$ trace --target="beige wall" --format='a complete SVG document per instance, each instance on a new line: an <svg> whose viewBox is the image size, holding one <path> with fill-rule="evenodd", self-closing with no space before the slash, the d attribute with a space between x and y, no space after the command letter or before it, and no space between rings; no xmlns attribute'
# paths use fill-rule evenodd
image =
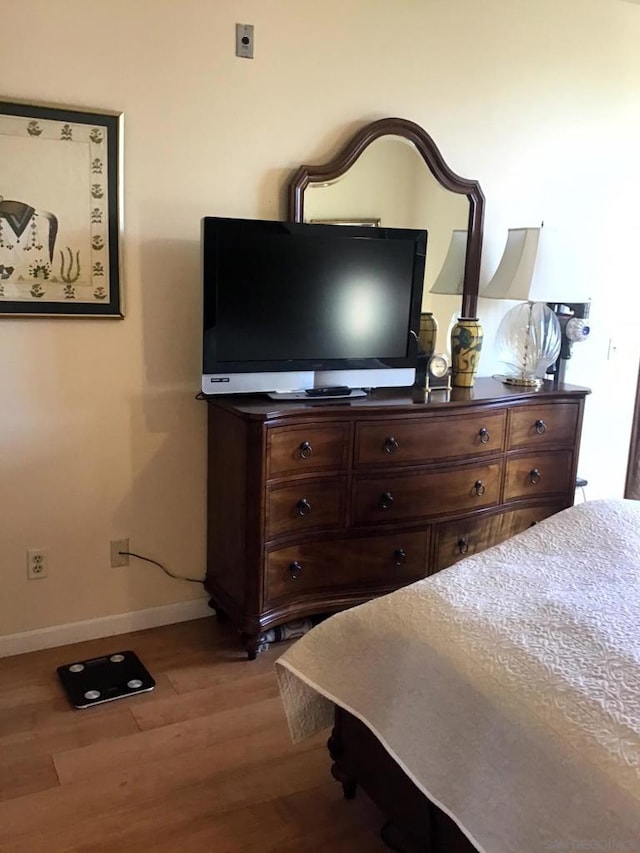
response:
<svg viewBox="0 0 640 853"><path fill-rule="evenodd" d="M619 269L612 272L611 247L604 238L584 246L606 275L594 281L594 317L600 325L587 353L576 352L571 376L592 383L601 396L589 413L582 470L601 494L621 490L628 414L608 423L619 453L613 468L601 465L596 425L614 386L629 398L637 363L625 368L606 360L609 337L625 307L624 292L637 288L635 269L619 252L616 224L634 227L639 170L635 155L640 146L638 120L640 7L615 0L313 0L0 0L0 77L4 96L125 111L125 190L124 273L128 317L124 322L0 319L0 564L1 570L0 635L156 606L203 594L198 586L171 580L151 565L135 562L127 569L109 569L108 540L128 535L133 550L164 562L173 572L202 576L205 551L205 405L194 400L199 378L199 219L204 215L281 217L284 213L282 187L299 162L325 161L356 125L393 114L417 121L431 133L455 173L479 179L487 198L483 280L493 273L509 226L582 221L606 225ZM234 57L235 22L256 26L256 59L249 61ZM26 582L26 547L48 549L49 578ZM494 305L486 314L489 328L499 312ZM492 370L489 345L483 372Z"/></svg>

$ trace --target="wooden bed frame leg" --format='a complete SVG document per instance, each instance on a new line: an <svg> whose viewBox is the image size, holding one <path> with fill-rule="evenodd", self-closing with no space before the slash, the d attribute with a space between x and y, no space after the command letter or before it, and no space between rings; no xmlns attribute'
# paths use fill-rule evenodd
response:
<svg viewBox="0 0 640 853"><path fill-rule="evenodd" d="M387 848L398 853L406 853L407 849L404 843L402 834L394 823L390 821L383 825L380 831L380 835L381 839Z"/></svg>
<svg viewBox="0 0 640 853"><path fill-rule="evenodd" d="M327 748L331 758L334 762L339 760L342 754L343 749L338 732L335 725L327 742Z"/></svg>
<svg viewBox="0 0 640 853"><path fill-rule="evenodd" d="M380 836L385 845L396 853L476 853L476 849L450 818L443 813L417 788L364 723L337 705L335 711L335 724L327 745L334 763L331 769L332 776L342 784L345 798L353 799L359 786L387 817L387 823L381 828Z"/></svg>
<svg viewBox="0 0 640 853"><path fill-rule="evenodd" d="M358 784L356 780L347 774L339 761L333 763L331 770L332 777L342 784L344 798L348 800L355 799Z"/></svg>
<svg viewBox="0 0 640 853"><path fill-rule="evenodd" d="M387 848L395 853L429 853L438 849L429 844L425 847L424 841L415 840L406 834L394 821L389 821L383 825L380 831L380 837ZM439 849L448 851L448 848L439 848Z"/></svg>
<svg viewBox="0 0 640 853"><path fill-rule="evenodd" d="M334 778L342 784L345 799L350 800L355 798L358 782L346 770L341 760L344 751L340 734L339 726L335 725L327 742L327 747L333 762L331 769L331 773Z"/></svg>

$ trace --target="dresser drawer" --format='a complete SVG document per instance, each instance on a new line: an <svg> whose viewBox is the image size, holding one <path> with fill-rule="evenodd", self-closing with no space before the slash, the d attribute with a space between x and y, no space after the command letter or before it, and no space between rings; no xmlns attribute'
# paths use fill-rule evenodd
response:
<svg viewBox="0 0 640 853"><path fill-rule="evenodd" d="M267 489L266 524L266 539L269 540L279 535L342 526L343 522L345 491L345 478L326 478L324 479L302 479L283 487L271 487Z"/></svg>
<svg viewBox="0 0 640 853"><path fill-rule="evenodd" d="M391 420L373 423L360 423L356 425L356 439L355 466L376 465L400 465L421 462L438 461L443 459L500 452L504 447L506 424L506 410L493 410L485 414L475 413L450 417L433 417L409 420Z"/></svg>
<svg viewBox="0 0 640 853"><path fill-rule="evenodd" d="M265 599L272 603L279 599L314 593L325 594L351 587L355 591L368 589L393 588L424 578L426 571L428 532L420 531L377 537L327 540L306 543L271 551L266 557Z"/></svg>
<svg viewBox="0 0 640 853"><path fill-rule="evenodd" d="M435 554L433 564L433 573L454 564L462 558L482 551L505 540L565 508L566 503L552 503L540 506L514 510L497 515L465 519L440 524L435 526Z"/></svg>
<svg viewBox="0 0 640 853"><path fill-rule="evenodd" d="M534 453L510 456L507 460L506 466L504 500L507 501L515 499L536 497L548 494L568 494L573 488L571 475L573 456L572 451L550 451L542 453Z"/></svg>
<svg viewBox="0 0 640 853"><path fill-rule="evenodd" d="M361 525L417 520L430 516L481 508L496 504L499 500L502 465L499 461L490 463L444 468L415 474L393 475L357 478L355 486L354 513L354 524Z"/></svg>
<svg viewBox="0 0 640 853"><path fill-rule="evenodd" d="M572 447L576 440L580 405L572 403L561 403L536 406L525 406L511 410L510 417L508 439L508 449L558 447Z"/></svg>
<svg viewBox="0 0 640 853"><path fill-rule="evenodd" d="M332 470L341 470L346 466L349 456L349 423L338 423L326 425L318 425L311 423L306 426L284 427L270 427L267 437L267 478L311 471Z"/></svg>

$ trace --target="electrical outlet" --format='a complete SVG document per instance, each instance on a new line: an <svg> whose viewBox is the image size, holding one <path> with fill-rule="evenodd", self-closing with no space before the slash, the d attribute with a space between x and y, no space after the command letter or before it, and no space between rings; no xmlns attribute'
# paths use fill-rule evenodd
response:
<svg viewBox="0 0 640 853"><path fill-rule="evenodd" d="M123 552L129 552L129 538L125 539L117 540L111 540L110 545L110 551L111 567L121 567L129 565L129 555Z"/></svg>
<svg viewBox="0 0 640 853"><path fill-rule="evenodd" d="M236 57L253 59L254 53L254 26L249 24L244 24L236 23Z"/></svg>
<svg viewBox="0 0 640 853"><path fill-rule="evenodd" d="M39 579L47 577L47 552L41 549L27 549L27 575L28 579Z"/></svg>

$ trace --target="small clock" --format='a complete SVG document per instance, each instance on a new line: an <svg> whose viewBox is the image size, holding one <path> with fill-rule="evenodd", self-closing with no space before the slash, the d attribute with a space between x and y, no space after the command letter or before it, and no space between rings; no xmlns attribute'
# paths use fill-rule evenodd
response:
<svg viewBox="0 0 640 853"><path fill-rule="evenodd" d="M433 353L427 361L426 373L425 390L429 391L436 390L447 390L451 388L450 369L450 362L447 353Z"/></svg>

